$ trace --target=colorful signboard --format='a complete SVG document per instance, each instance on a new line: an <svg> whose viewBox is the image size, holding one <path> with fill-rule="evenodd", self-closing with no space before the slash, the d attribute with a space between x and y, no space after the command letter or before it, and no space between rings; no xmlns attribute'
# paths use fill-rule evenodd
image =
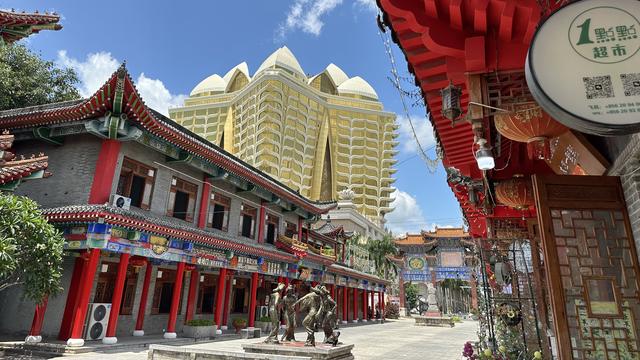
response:
<svg viewBox="0 0 640 360"><path fill-rule="evenodd" d="M640 131L640 2L636 0L584 0L571 3L561 8L545 20L539 27L531 43L525 68L528 87L539 104L556 120L576 130L597 135L619 135Z"/></svg>

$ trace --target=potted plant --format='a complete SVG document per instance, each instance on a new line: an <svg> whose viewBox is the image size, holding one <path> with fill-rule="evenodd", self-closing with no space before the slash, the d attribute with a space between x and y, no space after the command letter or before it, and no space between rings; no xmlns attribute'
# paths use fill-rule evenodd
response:
<svg viewBox="0 0 640 360"><path fill-rule="evenodd" d="M183 328L183 336L196 339L213 337L216 328L212 321L208 319L195 319L187 321Z"/></svg>
<svg viewBox="0 0 640 360"><path fill-rule="evenodd" d="M268 316L264 316L255 321L255 326L256 328L260 328L262 333L269 333L271 329L271 318Z"/></svg>
<svg viewBox="0 0 640 360"><path fill-rule="evenodd" d="M247 324L247 320L244 318L239 317L237 318L232 319L232 325L235 329L237 334L238 333L239 333L241 329L245 328Z"/></svg>

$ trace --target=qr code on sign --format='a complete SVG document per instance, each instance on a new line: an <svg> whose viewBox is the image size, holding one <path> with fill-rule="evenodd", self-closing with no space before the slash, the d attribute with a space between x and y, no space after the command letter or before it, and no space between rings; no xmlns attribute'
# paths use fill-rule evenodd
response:
<svg viewBox="0 0 640 360"><path fill-rule="evenodd" d="M640 73L630 73L628 74L621 74L620 77L623 83L624 91L625 96L636 96L640 95Z"/></svg>
<svg viewBox="0 0 640 360"><path fill-rule="evenodd" d="M607 98L614 97L614 93L612 85L611 76L607 75L605 76L583 77L583 81L585 86L586 94L587 99L602 98Z"/></svg>

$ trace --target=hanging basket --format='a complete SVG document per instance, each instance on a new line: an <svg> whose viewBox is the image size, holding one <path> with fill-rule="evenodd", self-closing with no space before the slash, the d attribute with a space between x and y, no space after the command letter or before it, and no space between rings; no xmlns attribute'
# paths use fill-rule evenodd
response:
<svg viewBox="0 0 640 360"><path fill-rule="evenodd" d="M551 153L549 140L566 132L569 129L555 120L542 110L536 102L532 101L526 101L522 102L503 104L503 108L510 111L495 114L494 119L495 126L500 134L511 140L527 144L528 156L532 159L551 159Z"/></svg>
<svg viewBox="0 0 640 360"><path fill-rule="evenodd" d="M515 209L522 210L528 209L534 205L534 200L532 186L530 179L519 176L514 176L513 178L508 180L499 182L495 187L496 200L500 203Z"/></svg>

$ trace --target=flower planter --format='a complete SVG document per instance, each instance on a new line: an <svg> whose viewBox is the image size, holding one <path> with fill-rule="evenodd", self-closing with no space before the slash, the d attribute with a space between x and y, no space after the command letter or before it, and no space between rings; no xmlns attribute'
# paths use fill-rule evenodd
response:
<svg viewBox="0 0 640 360"><path fill-rule="evenodd" d="M236 334L241 332L239 331L247 326L247 321L244 319L233 319L232 324L236 332Z"/></svg>
<svg viewBox="0 0 640 360"><path fill-rule="evenodd" d="M210 338L214 337L216 326L197 326L183 325L183 336L185 337L197 339L206 338Z"/></svg>

